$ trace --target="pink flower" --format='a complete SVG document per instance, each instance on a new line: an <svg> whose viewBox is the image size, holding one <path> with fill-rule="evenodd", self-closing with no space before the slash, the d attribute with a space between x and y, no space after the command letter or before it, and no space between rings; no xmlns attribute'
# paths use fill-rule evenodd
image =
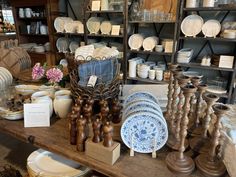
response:
<svg viewBox="0 0 236 177"><path fill-rule="evenodd" d="M61 70L57 68L52 68L50 69L46 72L47 80L48 78L49 82L54 83L60 82L62 80L63 76L63 74Z"/></svg>
<svg viewBox="0 0 236 177"><path fill-rule="evenodd" d="M34 67L33 66L32 75L33 80L38 80L42 78L44 76L45 72L44 68L39 64L41 63L36 63Z"/></svg>

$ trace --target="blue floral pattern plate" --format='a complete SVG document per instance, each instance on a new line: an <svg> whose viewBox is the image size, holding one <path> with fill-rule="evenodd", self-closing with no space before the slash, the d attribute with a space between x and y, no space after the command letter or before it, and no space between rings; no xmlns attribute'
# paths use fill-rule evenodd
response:
<svg viewBox="0 0 236 177"><path fill-rule="evenodd" d="M143 92L139 91L141 92L136 92L128 96L125 100L123 105L124 107L129 103L137 99L147 99L151 100L156 103L159 104L158 100L155 96L148 92L145 92L141 91Z"/></svg>
<svg viewBox="0 0 236 177"><path fill-rule="evenodd" d="M164 120L158 119L153 114L149 113L138 113L132 115L125 120L121 128L121 137L124 143L125 143L130 149L132 145L132 149L136 152L143 153L150 153L154 150L156 151L162 148L165 144L168 138L168 132L167 127L163 121Z"/></svg>

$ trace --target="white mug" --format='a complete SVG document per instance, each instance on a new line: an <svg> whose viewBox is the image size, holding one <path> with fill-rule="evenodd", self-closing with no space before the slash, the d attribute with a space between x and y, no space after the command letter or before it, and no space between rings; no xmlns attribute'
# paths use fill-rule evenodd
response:
<svg viewBox="0 0 236 177"><path fill-rule="evenodd" d="M47 26L45 25L41 25L40 28L40 34L46 35L47 33Z"/></svg>
<svg viewBox="0 0 236 177"><path fill-rule="evenodd" d="M25 17L30 18L31 18L32 13L32 9L30 8L25 8Z"/></svg>
<svg viewBox="0 0 236 177"><path fill-rule="evenodd" d="M156 78L158 81L162 81L163 79L163 70L156 70Z"/></svg>
<svg viewBox="0 0 236 177"><path fill-rule="evenodd" d="M215 6L215 2L217 2L217 0L203 0L203 7L214 7Z"/></svg>

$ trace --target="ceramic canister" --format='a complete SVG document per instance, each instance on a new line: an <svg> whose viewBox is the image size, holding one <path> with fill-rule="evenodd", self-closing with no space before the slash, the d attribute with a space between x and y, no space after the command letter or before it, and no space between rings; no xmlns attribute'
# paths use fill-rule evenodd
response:
<svg viewBox="0 0 236 177"><path fill-rule="evenodd" d="M25 8L25 17L30 18L31 18L32 13L32 9L30 8Z"/></svg>
<svg viewBox="0 0 236 177"><path fill-rule="evenodd" d="M214 7L216 0L203 0L203 7Z"/></svg>
<svg viewBox="0 0 236 177"><path fill-rule="evenodd" d="M186 0L186 8L194 8L199 7L199 0Z"/></svg>
<svg viewBox="0 0 236 177"><path fill-rule="evenodd" d="M141 58L132 58L134 59L130 59L129 62L129 77L136 77L136 69L137 65L144 62L145 61Z"/></svg>

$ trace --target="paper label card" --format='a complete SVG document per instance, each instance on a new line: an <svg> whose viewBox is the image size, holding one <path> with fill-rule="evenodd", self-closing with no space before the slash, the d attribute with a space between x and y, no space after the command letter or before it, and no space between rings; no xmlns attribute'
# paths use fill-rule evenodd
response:
<svg viewBox="0 0 236 177"><path fill-rule="evenodd" d="M24 104L24 127L49 127L50 125L50 110L48 102L43 104Z"/></svg>
<svg viewBox="0 0 236 177"><path fill-rule="evenodd" d="M120 33L120 25L112 25L112 30L111 35L119 35Z"/></svg>
<svg viewBox="0 0 236 177"><path fill-rule="evenodd" d="M100 9L100 0L98 1L92 1L92 6L91 10L94 11L99 11Z"/></svg>
<svg viewBox="0 0 236 177"><path fill-rule="evenodd" d="M87 86L90 87L94 87L97 81L97 76L93 75L91 76L90 76Z"/></svg>
<svg viewBox="0 0 236 177"><path fill-rule="evenodd" d="M234 58L234 56L230 56L222 55L220 56L219 67L226 68L233 68Z"/></svg>

